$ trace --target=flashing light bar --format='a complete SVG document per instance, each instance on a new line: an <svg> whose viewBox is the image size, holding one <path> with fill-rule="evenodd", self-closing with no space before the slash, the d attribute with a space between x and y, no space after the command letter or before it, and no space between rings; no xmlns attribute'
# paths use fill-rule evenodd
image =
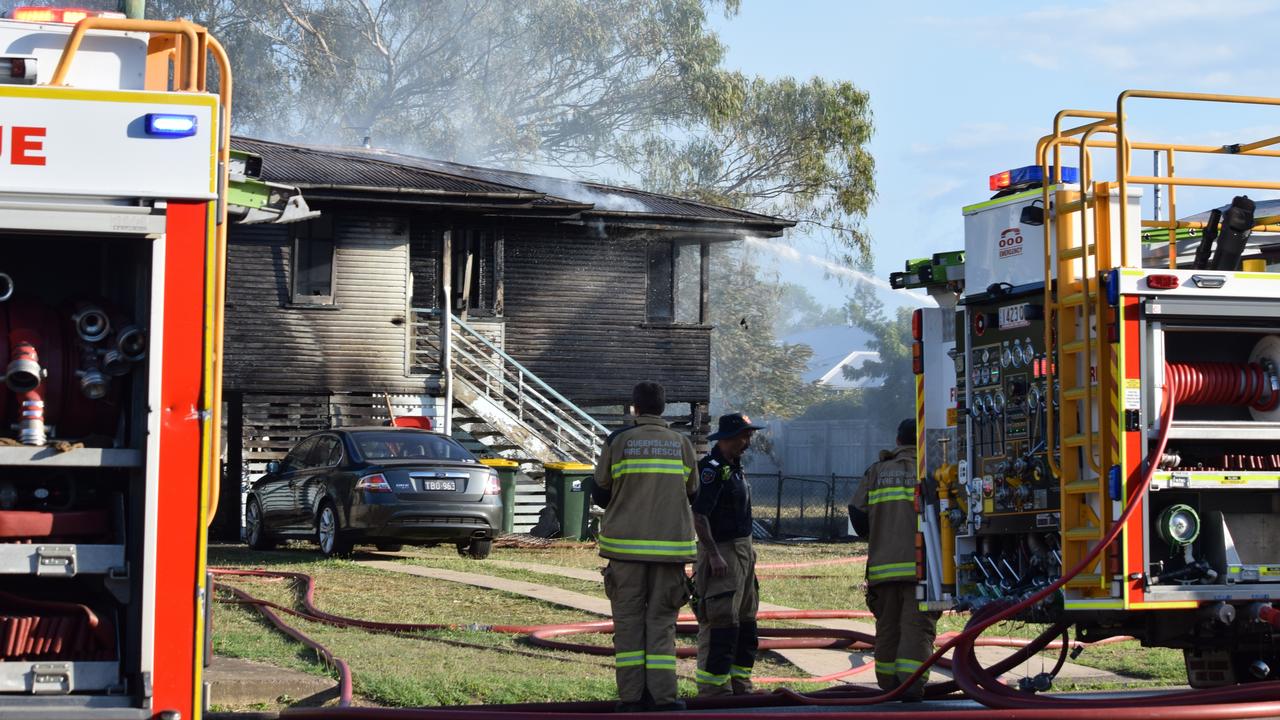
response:
<svg viewBox="0 0 1280 720"><path fill-rule="evenodd" d="M1038 165L1033 165L1005 171L991 175L989 179L989 187L992 192L1029 183L1044 183L1044 175L1042 167ZM1061 177L1058 181L1065 183L1073 183L1078 181L1078 169L1071 167L1062 167Z"/></svg>
<svg viewBox="0 0 1280 720"><path fill-rule="evenodd" d="M197 118L193 115L150 113L145 116L145 130L148 135L163 137L189 137L195 135L197 130Z"/></svg>
<svg viewBox="0 0 1280 720"><path fill-rule="evenodd" d="M73 24L90 17L119 18L126 18L125 14L120 12L95 10L80 8L64 8L33 6L18 6L11 10L8 15L9 19L31 22Z"/></svg>

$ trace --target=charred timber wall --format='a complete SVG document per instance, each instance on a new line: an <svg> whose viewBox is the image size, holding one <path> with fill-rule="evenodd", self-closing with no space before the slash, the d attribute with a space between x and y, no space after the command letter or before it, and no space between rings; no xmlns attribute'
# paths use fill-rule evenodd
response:
<svg viewBox="0 0 1280 720"><path fill-rule="evenodd" d="M406 303L408 288L408 225L405 220L336 211L334 224L335 252L334 304L311 306L293 302L291 280L292 242L288 225L231 226L228 254L228 279L225 329L225 386L229 391L282 393L369 392L418 393L430 390L425 379L405 377Z"/></svg>
<svg viewBox="0 0 1280 720"><path fill-rule="evenodd" d="M579 405L628 403L634 382L653 379L666 386L668 402L705 402L709 396L710 328L687 325L646 323L647 257L645 236L595 237L592 230L507 230L505 237L506 351L553 387Z"/></svg>

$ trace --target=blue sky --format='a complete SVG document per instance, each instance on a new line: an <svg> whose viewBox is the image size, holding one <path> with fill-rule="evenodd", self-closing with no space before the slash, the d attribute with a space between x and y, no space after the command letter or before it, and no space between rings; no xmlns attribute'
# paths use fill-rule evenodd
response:
<svg viewBox="0 0 1280 720"><path fill-rule="evenodd" d="M1113 109L1120 90L1134 88L1253 95L1279 95L1280 58L1262 30L1280 26L1280 2L1236 0L1230 3L1118 0L1069 3L886 2L746 0L739 15L726 19L716 12L712 24L728 48L726 65L755 75L848 79L870 94L876 129L871 147L877 162L878 199L868 216L877 280L900 268L906 259L963 247L961 206L988 199L987 179L993 172L1034 163L1034 141L1049 131L1054 114L1062 108ZM1133 104L1129 117L1136 138L1218 145L1280 135L1280 108L1223 111L1224 106L1147 102ZM835 280L813 281L812 258L828 254L823 243L798 243L783 252L776 266L784 278L805 282L827 304L841 304L849 289ZM1219 161L1179 157L1178 174L1280 177L1280 161L1249 158ZM1231 200L1222 191L1178 191L1178 215L1185 216ZM1097 153L1094 167L1114 166L1113 155ZM1151 168L1150 152L1134 156L1145 172ZM1143 201L1149 218L1152 200Z"/></svg>

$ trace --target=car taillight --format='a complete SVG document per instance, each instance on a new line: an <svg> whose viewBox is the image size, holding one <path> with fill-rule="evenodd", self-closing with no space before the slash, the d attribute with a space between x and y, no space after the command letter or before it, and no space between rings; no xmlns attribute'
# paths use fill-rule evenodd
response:
<svg viewBox="0 0 1280 720"><path fill-rule="evenodd" d="M392 489L385 476L379 473L375 473L361 477L356 484L355 489L371 492L390 493Z"/></svg>
<svg viewBox="0 0 1280 720"><path fill-rule="evenodd" d="M486 478L484 494L487 495L497 495L501 493L501 488L498 476L497 474L491 472Z"/></svg>

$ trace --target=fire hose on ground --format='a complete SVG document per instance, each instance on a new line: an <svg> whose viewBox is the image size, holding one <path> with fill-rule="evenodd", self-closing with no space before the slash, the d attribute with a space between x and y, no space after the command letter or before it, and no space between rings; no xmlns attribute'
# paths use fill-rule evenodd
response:
<svg viewBox="0 0 1280 720"><path fill-rule="evenodd" d="M1069 630L1066 624L1053 625L1013 655L990 668L981 667L975 653L981 633L996 623L1016 616L1057 593L1067 582L1093 564L1116 539L1143 499L1165 450L1175 408L1181 403L1263 405L1267 393L1263 383L1247 383L1245 390L1232 390L1236 367L1168 363L1159 434L1138 484L1129 491L1127 503L1108 531L1076 565L1051 584L1021 601L989 604L975 612L963 632L941 636L938 649L897 689L890 691L840 688L805 694L783 689L770 693L694 703L697 708L765 707L786 704L837 706L867 706L895 700L933 665L941 663L945 652L954 651L951 667L955 680L927 687L929 698L951 695L957 688L968 697L985 705L987 709L910 712L859 711L844 713L787 713L798 718L844 718L870 720L878 718L1023 718L1077 720L1105 710L1110 720L1133 720L1140 718L1183 720L1280 716L1280 682L1270 681L1230 687L1103 699L1076 699L1033 695L1006 687L997 676L1046 647ZM549 703L509 706L501 710L352 708L284 710L282 716L304 720L309 718L414 719L441 717L462 717L477 720L548 720L571 713L584 717L608 712L608 703ZM258 608L274 607L308 619L379 631L403 632L409 629L460 629L468 626L414 626L342 618L313 608L314 583L303 574L286 573L307 583L302 601L307 613L256 600ZM607 622L538 627L532 630L524 626L487 626L492 631L541 632L541 639L577 632L603 632ZM699 717L721 719L746 717L740 713L700 713ZM221 575L265 575L254 571L214 571ZM670 718L670 713L637 713L636 718ZM344 670L344 688L349 688L349 670ZM350 704L349 689L343 696L343 704ZM874 641L863 634L854 642ZM1061 655L1055 671L1066 661Z"/></svg>

